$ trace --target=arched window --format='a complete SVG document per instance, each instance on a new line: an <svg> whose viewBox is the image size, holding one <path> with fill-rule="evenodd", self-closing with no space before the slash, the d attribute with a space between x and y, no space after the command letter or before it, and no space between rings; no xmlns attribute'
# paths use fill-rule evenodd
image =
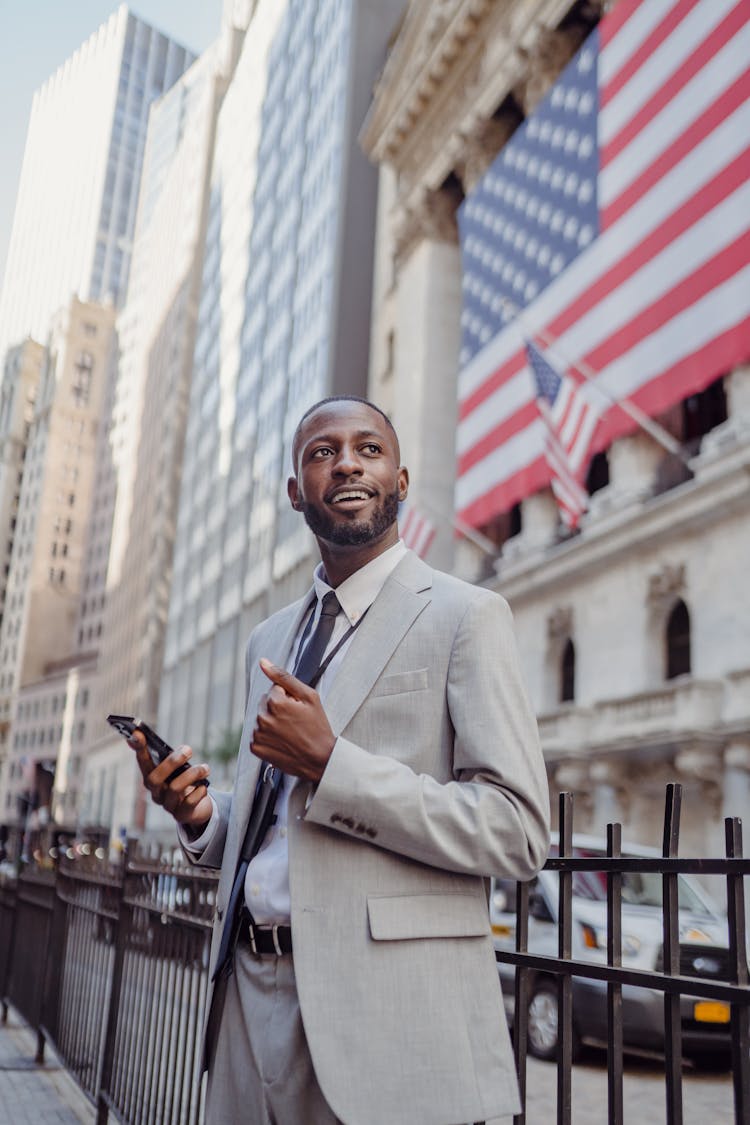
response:
<svg viewBox="0 0 750 1125"><path fill-rule="evenodd" d="M602 451L595 454L592 459L588 470L586 482L586 489L590 495L607 486L610 480L608 455L606 451Z"/></svg>
<svg viewBox="0 0 750 1125"><path fill-rule="evenodd" d="M570 702L575 700L575 647L570 637L566 642L562 652L560 671L560 702Z"/></svg>
<svg viewBox="0 0 750 1125"><path fill-rule="evenodd" d="M690 632L690 620L688 610L684 602L680 599L675 604L668 618L666 629L666 678L671 679L681 675L690 673L691 669Z"/></svg>

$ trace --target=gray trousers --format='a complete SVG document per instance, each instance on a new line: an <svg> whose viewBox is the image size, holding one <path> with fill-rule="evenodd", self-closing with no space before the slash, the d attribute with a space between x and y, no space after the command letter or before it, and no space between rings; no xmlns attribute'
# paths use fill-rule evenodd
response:
<svg viewBox="0 0 750 1125"><path fill-rule="evenodd" d="M209 1067L206 1100L205 1125L343 1125L327 1104L316 1079L300 1014L292 956L254 956L241 944L235 955L235 970L229 979L217 1041ZM499 1119L486 1125L503 1125Z"/></svg>
<svg viewBox="0 0 750 1125"><path fill-rule="evenodd" d="M292 955L254 957L242 944L236 952L234 973L229 978L218 1037L209 1068L206 1098L206 1125L342 1125L327 1104L317 1083L302 1023L297 996Z"/></svg>

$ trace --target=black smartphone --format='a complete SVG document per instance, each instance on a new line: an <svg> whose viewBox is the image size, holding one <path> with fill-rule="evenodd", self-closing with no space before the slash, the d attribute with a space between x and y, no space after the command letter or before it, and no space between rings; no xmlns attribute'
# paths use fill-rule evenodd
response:
<svg viewBox="0 0 750 1125"><path fill-rule="evenodd" d="M143 734L152 762L156 766L172 753L172 747L162 739L156 732L140 719L130 716L111 714L107 716L107 722L125 738L129 739L137 729ZM189 763L184 763L176 768L166 779L168 783L189 768ZM208 787L208 779L199 779L196 784Z"/></svg>

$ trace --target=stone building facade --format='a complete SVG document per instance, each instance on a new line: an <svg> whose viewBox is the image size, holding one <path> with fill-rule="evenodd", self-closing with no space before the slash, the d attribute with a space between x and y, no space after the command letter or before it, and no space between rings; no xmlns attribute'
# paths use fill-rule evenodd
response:
<svg viewBox="0 0 750 1125"><path fill-rule="evenodd" d="M25 822L26 814L18 799L35 790L37 765L48 762L53 773L65 704L60 700L59 664L76 651L75 630L83 583L84 561L102 405L109 376L114 337L115 308L73 299L53 320L45 352L28 438L0 637L0 809L7 824ZM88 666L91 654L78 649L78 662ZM55 683L44 685L50 674ZM28 699L24 692L34 684Z"/></svg>
<svg viewBox="0 0 750 1125"><path fill-rule="evenodd" d="M412 474L414 500L439 526L428 561L499 590L511 602L529 690L538 715L552 792L575 791L578 830L602 832L608 820L622 820L627 839L659 845L665 781L684 784L684 851L722 851L722 814L742 815L750 806L750 598L745 577L749 558L750 367L728 371L704 393L684 401L659 420L681 444L680 456L670 456L643 431L617 440L591 464L591 505L575 537L564 534L550 489L535 493L486 527L457 539L453 521L454 461L461 306L461 264L455 211L523 119L531 113L608 6L605 0L410 0L361 137L366 151L381 169L370 373L370 395L393 415Z"/></svg>

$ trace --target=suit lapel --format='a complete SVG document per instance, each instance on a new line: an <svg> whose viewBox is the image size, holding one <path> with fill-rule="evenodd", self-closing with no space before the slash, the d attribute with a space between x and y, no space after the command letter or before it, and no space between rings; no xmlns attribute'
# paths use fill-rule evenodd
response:
<svg viewBox="0 0 750 1125"><path fill-rule="evenodd" d="M342 666L326 697L325 710L335 736L341 734L363 702L401 641L419 615L431 599L432 571L410 551L390 575L354 637L344 659Z"/></svg>

